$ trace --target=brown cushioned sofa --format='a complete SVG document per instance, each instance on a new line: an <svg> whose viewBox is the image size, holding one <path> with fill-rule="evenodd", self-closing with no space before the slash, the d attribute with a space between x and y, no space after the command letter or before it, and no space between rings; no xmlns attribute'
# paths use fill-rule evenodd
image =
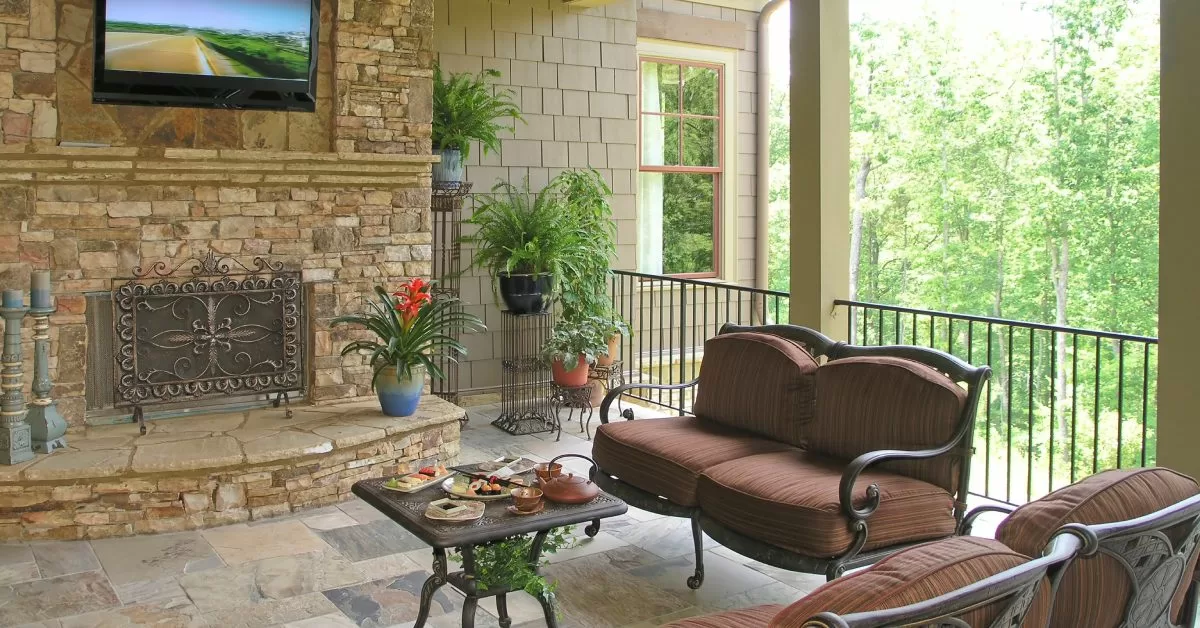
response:
<svg viewBox="0 0 1200 628"><path fill-rule="evenodd" d="M1197 625L1196 561L1200 551L1200 488L1192 478L1162 468L1117 470L1098 474L1014 510L997 530L997 540L960 536L919 545L894 554L867 569L830 582L789 606L768 605L677 621L671 628L828 628L943 625L978 627L1081 628L1183 628ZM989 511L1010 509L990 506L976 509L967 517L961 530L967 531L977 516Z"/></svg>
<svg viewBox="0 0 1200 628"><path fill-rule="evenodd" d="M697 571L687 582L694 589L703 584L702 531L732 550L780 568L824 574L832 580L848 569L867 565L908 546L952 535L964 515L975 413L980 392L991 371L936 350L908 346L864 347L837 342L811 329L787 325L744 327L728 325L706 343L698 380L682 385L631 384L612 390L604 400L593 450L595 482L634 506L665 515L691 519ZM634 388L681 389L696 387L692 416L610 422L607 414L613 401Z"/></svg>

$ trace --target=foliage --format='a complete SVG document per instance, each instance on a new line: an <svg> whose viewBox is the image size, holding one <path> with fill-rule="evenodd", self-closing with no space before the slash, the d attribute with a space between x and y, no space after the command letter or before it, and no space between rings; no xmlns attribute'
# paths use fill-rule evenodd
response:
<svg viewBox="0 0 1200 628"><path fill-rule="evenodd" d="M342 356L365 351L370 353L370 363L374 370L371 388L385 367L394 366L397 370L397 379L410 378L414 367L423 366L432 378L444 378L445 374L439 365L440 360L456 361L458 357L466 354L466 348L455 338L460 333L485 331L484 325L476 316L463 312L453 297L433 296L430 291L433 284L416 278L402 284L402 290L391 294L378 285L375 289L376 299L368 302L367 313L335 317L331 322L333 326L348 324L361 326L374 333L378 339L352 341L341 350Z"/></svg>
<svg viewBox="0 0 1200 628"><path fill-rule="evenodd" d="M868 13L851 25L851 234L851 296L864 301L1152 336L1157 334L1159 72L1158 3L1148 0L993 0L1011 19L971 30L963 15L976 7L954 0L930 0L911 12ZM974 326L973 362L989 360L995 372L979 420L980 459L1003 460L1028 477L1036 497L1040 484L1053 475L1056 486L1085 470L1141 463L1128 447L1145 439L1152 463L1156 435L1155 352L1146 355L1134 343L1071 341L1067 334L1028 336L999 325L990 330ZM858 321L869 337L928 344L968 357L968 328L961 323L951 332L941 323L893 321ZM785 220L771 220L771 286L786 286L788 267L775 246L787 240ZM772 178L778 181L787 159L772 138ZM772 128L782 125L787 110L772 99ZM1014 497L1023 497L1029 487L1013 477ZM784 188L772 184L772 200L787 197Z"/></svg>
<svg viewBox="0 0 1200 628"><path fill-rule="evenodd" d="M564 319L555 323L553 331L542 347L543 357L549 361L561 361L565 370L569 371L575 369L579 364L581 359L588 364L594 363L598 355L607 354L607 342L610 335L592 319Z"/></svg>
<svg viewBox="0 0 1200 628"><path fill-rule="evenodd" d="M536 572L537 568L548 564L548 555L574 546L574 540L566 528L556 528L549 531L543 543L537 565L530 563L534 537L530 535L518 536L484 546L477 546L474 550L474 564L477 588L484 590L493 587L506 587L511 591L522 590L536 598L544 599L552 606L556 606L555 590L557 583L551 583ZM463 562L460 554L454 553L448 558L455 562Z"/></svg>
<svg viewBox="0 0 1200 628"><path fill-rule="evenodd" d="M513 131L515 126L498 123L499 119L510 118L515 122L523 119L512 90L491 87L485 79L500 77L500 72L492 69L486 70L475 76L467 73L452 74L446 80L439 66L434 67L432 141L434 147L440 149L460 149L464 160L470 155L471 142L478 141L485 155L490 151L498 151L500 147L499 132L504 131Z"/></svg>
<svg viewBox="0 0 1200 628"><path fill-rule="evenodd" d="M548 185L548 189L562 197L565 211L578 229L581 248L575 252L576 262L568 267L563 280L561 295L564 318L577 319L588 317L615 317L608 292L612 261L616 255L616 229L609 200L613 192L597 171L590 168L586 170L567 170L555 177Z"/></svg>

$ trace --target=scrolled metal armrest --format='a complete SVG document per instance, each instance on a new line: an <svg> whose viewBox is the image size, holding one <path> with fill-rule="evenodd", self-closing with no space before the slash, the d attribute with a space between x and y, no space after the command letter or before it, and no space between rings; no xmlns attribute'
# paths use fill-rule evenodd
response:
<svg viewBox="0 0 1200 628"><path fill-rule="evenodd" d="M600 406L600 418L601 424L607 424L609 408L614 401L629 390L638 389L673 390L683 390L694 386L698 384L698 379L689 382L678 384L665 384L631 383L620 386L610 391L605 397Z"/></svg>
<svg viewBox="0 0 1200 628"><path fill-rule="evenodd" d="M973 509L966 515L956 531L956 536L963 536L970 535L975 521L979 516L991 512L997 512L1007 514L1011 514L1016 507L1000 505L983 505Z"/></svg>
<svg viewBox="0 0 1200 628"><path fill-rule="evenodd" d="M869 466L888 460L919 460L933 458L952 452L960 443L961 438L955 438L950 442L936 449L916 450L880 450L863 454L854 459L846 468L841 478L839 495L843 512L853 521L860 522L866 519L878 508L880 500L879 486L872 483L867 489L868 504L860 509L854 507L853 500L853 492L859 476Z"/></svg>

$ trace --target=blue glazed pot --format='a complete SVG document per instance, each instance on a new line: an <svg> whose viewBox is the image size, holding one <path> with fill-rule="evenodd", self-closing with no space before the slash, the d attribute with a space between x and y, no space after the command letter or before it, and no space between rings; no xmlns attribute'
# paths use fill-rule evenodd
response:
<svg viewBox="0 0 1200 628"><path fill-rule="evenodd" d="M411 377L397 380L397 369L393 366L383 368L375 382L375 387L382 411L386 416L401 417L406 417L414 414L422 396L425 380L425 367L413 367Z"/></svg>

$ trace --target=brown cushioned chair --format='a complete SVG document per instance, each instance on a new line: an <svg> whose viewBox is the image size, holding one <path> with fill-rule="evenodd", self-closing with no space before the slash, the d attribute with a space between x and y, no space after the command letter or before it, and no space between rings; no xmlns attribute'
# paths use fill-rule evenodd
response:
<svg viewBox="0 0 1200 628"><path fill-rule="evenodd" d="M991 371L936 350L913 347L858 347L836 342L810 329L787 325L744 327L726 325L716 337L707 340L698 380L680 385L629 384L609 392L601 406L601 424L593 443L594 479L600 486L634 506L665 515L691 518L697 570L687 583L697 589L703 582L702 531L734 551L780 568L824 574L832 580L848 569L868 565L898 550L932 539L950 536L963 516L975 413L980 392ZM696 387L694 417L610 422L607 414L613 401L633 389L681 390Z"/></svg>
<svg viewBox="0 0 1200 628"><path fill-rule="evenodd" d="M1064 526L1085 538L1084 558L1072 565L1062 580L1050 626L1056 628L1087 626L1091 628L1191 626L1195 619L1195 602L1186 598L1194 580L1200 535L1200 486L1191 478L1166 468L1137 468L1101 472L1015 509L998 527L996 537L1017 552L1028 552ZM981 512L1008 510L1002 507L985 507L974 510L963 524L966 531Z"/></svg>
<svg viewBox="0 0 1200 628"><path fill-rule="evenodd" d="M969 627L1044 627L1052 605L1054 585L1082 544L1072 535L1057 536L1045 556L1034 560L994 540L965 537L945 539L902 550L864 570L830 582L789 606L770 605L681 620L668 625L673 628L796 628L901 626L935 624L953 617Z"/></svg>

